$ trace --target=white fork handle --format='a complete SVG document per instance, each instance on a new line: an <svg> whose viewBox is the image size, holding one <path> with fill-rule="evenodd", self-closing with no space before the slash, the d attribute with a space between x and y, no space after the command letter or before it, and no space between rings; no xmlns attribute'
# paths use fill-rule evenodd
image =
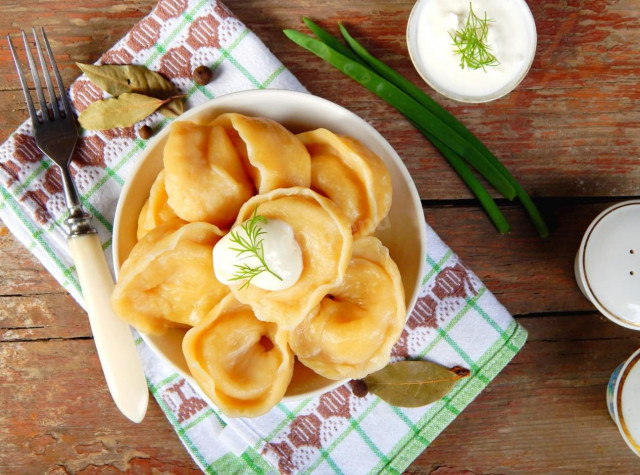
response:
<svg viewBox="0 0 640 475"><path fill-rule="evenodd" d="M134 422L141 422L146 412L149 395L145 377L130 327L116 316L112 310L110 299L114 286L114 282L109 269L97 233L71 236L68 241L77 271L97 351L109 390L117 406L124 415Z"/></svg>

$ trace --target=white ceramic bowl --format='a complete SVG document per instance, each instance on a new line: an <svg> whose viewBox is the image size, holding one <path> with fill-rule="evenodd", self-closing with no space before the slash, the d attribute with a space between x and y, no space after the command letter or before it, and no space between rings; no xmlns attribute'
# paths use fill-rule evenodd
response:
<svg viewBox="0 0 640 475"><path fill-rule="evenodd" d="M221 96L182 114L177 120L190 121L207 121L224 112L237 112L245 115L266 117L278 121L294 132L323 127L337 133L351 136L361 141L384 160L391 176L393 190L392 205L388 217L380 226L376 234L388 248L400 271L405 289L407 307L409 314L417 299L425 264L426 252L424 217L420 200L413 181L401 159L390 145L373 127L353 113L327 100L305 93L280 90L251 90ZM169 130L168 126L150 140L141 155L139 162L124 186L115 214L113 239L113 252L116 275L136 242L136 232L138 215L149 193L150 187L163 166L162 154ZM183 355L181 344L185 330L174 329L161 336L141 335L151 348L173 366L175 370L193 382ZM307 397L332 389L344 382L324 379L297 363L293 379L285 396L285 400Z"/></svg>
<svg viewBox="0 0 640 475"><path fill-rule="evenodd" d="M537 33L534 18L525 0L474 0L473 9L476 16L489 19L491 53L495 54L500 64L480 69L460 68L460 56L455 54L450 32L460 29L468 14L470 4L468 0L417 0L411 12L407 23L406 39L410 57L417 71L426 83L442 95L461 102L474 103L488 102L504 96L514 89L528 73L535 55L537 44Z"/></svg>

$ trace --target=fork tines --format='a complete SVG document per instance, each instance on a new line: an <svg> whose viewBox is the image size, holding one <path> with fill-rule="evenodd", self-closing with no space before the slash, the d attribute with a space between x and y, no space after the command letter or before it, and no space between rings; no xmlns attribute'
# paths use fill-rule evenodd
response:
<svg viewBox="0 0 640 475"><path fill-rule="evenodd" d="M41 83L40 78L26 34L22 30L22 36L32 78L38 99L40 110L40 117L37 113L29 91L29 87L15 48L9 34L7 37L9 46L21 84L27 105L34 127L40 123L72 117L71 107L68 102L63 82L55 61L53 53L44 30L41 26L40 30L49 60L59 91L59 99L56 94L38 36L35 28L31 28L43 76L51 103L47 104Z"/></svg>

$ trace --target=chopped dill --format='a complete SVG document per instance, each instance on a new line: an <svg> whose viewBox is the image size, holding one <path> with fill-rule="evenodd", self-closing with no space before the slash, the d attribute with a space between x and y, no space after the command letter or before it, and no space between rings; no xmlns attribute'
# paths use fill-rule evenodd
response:
<svg viewBox="0 0 640 475"><path fill-rule="evenodd" d="M500 64L496 57L491 53L491 47L487 41L489 29L489 23L493 22L493 19L488 19L485 11L484 18L478 17L473 10L471 1L469 4L469 14L464 28L449 33L454 43L455 49L454 53L460 55L460 66L463 70L466 66L471 69L483 69L486 73L486 66L496 66Z"/></svg>
<svg viewBox="0 0 640 475"><path fill-rule="evenodd" d="M264 257L264 248L262 235L266 234L261 225L267 223L267 218L257 214L257 205L252 216L252 217L241 225L242 230L246 236L239 232L231 231L229 239L232 243L238 246L229 249L236 252L239 259L248 259L252 257L258 259L259 265L254 266L244 263L235 265L236 269L236 273L228 280L232 281L238 281L243 280L244 282L240 289L248 287L252 279L264 272L268 272L280 280L283 279L270 269L267 264Z"/></svg>

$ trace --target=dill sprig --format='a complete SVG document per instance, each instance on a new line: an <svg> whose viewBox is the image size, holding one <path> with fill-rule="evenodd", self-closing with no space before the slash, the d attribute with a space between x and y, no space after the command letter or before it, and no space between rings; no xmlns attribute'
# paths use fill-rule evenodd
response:
<svg viewBox="0 0 640 475"><path fill-rule="evenodd" d="M461 29L449 34L453 41L456 48L455 53L461 56L460 66L463 70L466 66L471 69L477 69L481 68L486 71L486 66L496 66L500 64L496 57L491 52L491 47L487 42L489 27L489 23L495 21L492 19L488 19L485 11L484 18L477 16L473 10L471 1L469 4L469 14L465 26Z"/></svg>
<svg viewBox="0 0 640 475"><path fill-rule="evenodd" d="M261 225L267 223L267 218L257 214L257 205L251 218L241 225L242 230L246 236L236 231L231 231L229 239L231 243L236 244L238 247L230 247L229 249L238 253L238 259L248 259L252 257L256 258L260 264L255 266L250 265L246 263L239 264L235 264L236 272L229 280L234 281L245 280L240 289L248 287L252 279L266 271L282 281L282 278L270 269L267 264L264 257L264 248L262 235L266 234Z"/></svg>

